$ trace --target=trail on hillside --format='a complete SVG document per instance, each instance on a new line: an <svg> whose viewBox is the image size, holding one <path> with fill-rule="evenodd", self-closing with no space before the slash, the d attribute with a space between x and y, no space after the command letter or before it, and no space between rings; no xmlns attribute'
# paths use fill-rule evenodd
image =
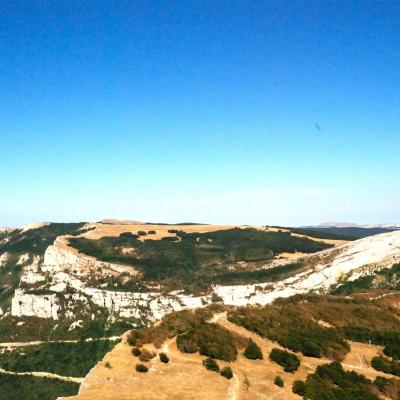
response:
<svg viewBox="0 0 400 400"><path fill-rule="evenodd" d="M43 344L54 343L78 343L82 341L77 339L76 339L73 339L69 340L58 340L40 341L18 342L8 342L0 343L0 347L12 348L21 347L34 346ZM84 342L89 342L97 340L105 341L106 340L115 341L119 340L123 337L121 336L112 336L112 337L90 338L85 339Z"/></svg>
<svg viewBox="0 0 400 400"><path fill-rule="evenodd" d="M31 376L44 378L48 378L57 379L69 382L82 383L84 379L83 377L76 377L64 376L52 373L46 372L39 372L35 371L29 372L20 372L8 371L1 368L0 369L0 374L12 375L23 376Z"/></svg>

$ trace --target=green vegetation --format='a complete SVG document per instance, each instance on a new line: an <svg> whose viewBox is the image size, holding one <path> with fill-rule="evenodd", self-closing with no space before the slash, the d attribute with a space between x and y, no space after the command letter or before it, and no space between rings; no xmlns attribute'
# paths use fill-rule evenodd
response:
<svg viewBox="0 0 400 400"><path fill-rule="evenodd" d="M231 368L229 367L225 367L221 369L220 374L222 376L229 380L233 378L233 373Z"/></svg>
<svg viewBox="0 0 400 400"><path fill-rule="evenodd" d="M121 334L132 328L133 324L137 325L140 321L133 319L131 324L129 319L111 322L107 320L108 314L103 312L100 316L98 308L91 305L83 310L81 314L75 314L75 318L83 320L83 326L77 329L69 330L72 321L65 319L56 320L33 317L25 317L19 318L8 315L4 316L0 319L0 341L6 342L13 341L23 341L42 340L40 341L73 339L82 340L88 338L96 338L116 336ZM92 313L96 315L96 319L92 320L91 315Z"/></svg>
<svg viewBox="0 0 400 400"><path fill-rule="evenodd" d="M54 400L59 397L64 396L72 396L77 394L79 389L79 384L71 382L62 381L57 379L42 378L29 376L20 376L0 374L0 395L2 400Z"/></svg>
<svg viewBox="0 0 400 400"><path fill-rule="evenodd" d="M279 387L284 387L284 382L282 378L278 375L279 376L276 376L274 380L274 384Z"/></svg>
<svg viewBox="0 0 400 400"><path fill-rule="evenodd" d="M343 240L352 241L358 239L355 237L350 235L339 233L341 232L335 233L332 232L328 229L324 228L320 229L316 228L295 228L291 227L289 228L281 228L284 229L289 229L293 233L301 234L307 236L320 239L337 240Z"/></svg>
<svg viewBox="0 0 400 400"><path fill-rule="evenodd" d="M300 361L298 357L294 354L287 351L278 349L279 348L276 348L272 349L269 356L270 360L274 361L275 362L284 368L284 371L287 372L293 373L298 369L300 365Z"/></svg>
<svg viewBox="0 0 400 400"><path fill-rule="evenodd" d="M134 347L131 351L134 356L139 357L141 354L141 350L139 348L135 347Z"/></svg>
<svg viewBox="0 0 400 400"><path fill-rule="evenodd" d="M302 265L296 264L270 269L257 269L281 252L294 252L298 251L310 253L325 249L332 246L309 239L293 236L287 232L267 232L250 228L246 229L233 229L204 233L186 233L173 229L175 236L161 240L148 240L140 241L136 235L122 234L118 237L106 237L96 240L91 240L84 238L72 238L69 243L81 252L96 257L101 260L133 266L141 271L141 280L146 281L158 281L168 288L185 288L192 291L199 290L204 290L212 284L235 284L265 281L275 281L300 270ZM240 261L252 263L251 269L232 270L227 267ZM127 247L135 249L135 253L126 255L123 251Z"/></svg>
<svg viewBox="0 0 400 400"><path fill-rule="evenodd" d="M209 357L210 358L206 358L203 362L203 364L206 368L207 369L212 371L219 372L220 370L219 366L218 365L215 360Z"/></svg>
<svg viewBox="0 0 400 400"><path fill-rule="evenodd" d="M394 265L390 268L386 268L375 271L375 273L371 275L367 275L360 277L353 281L347 281L341 284L333 286L331 289L331 293L338 295L348 295L354 293L367 291L372 289L389 290L396 290L400 291L400 263Z"/></svg>
<svg viewBox="0 0 400 400"><path fill-rule="evenodd" d="M48 246L51 245L58 236L67 234L72 235L79 234L85 232L81 229L86 223L51 223L50 225L44 226L36 229L32 229L24 232L20 230L16 230L7 234L8 241L0 244L0 253L8 252L14 254L22 254L29 253L35 255L43 255Z"/></svg>
<svg viewBox="0 0 400 400"><path fill-rule="evenodd" d="M292 388L292 392L300 396L304 396L304 395L306 391L306 387L305 382L299 380L295 380L293 383Z"/></svg>
<svg viewBox="0 0 400 400"><path fill-rule="evenodd" d="M306 382L295 381L293 387L293 392L303 396L304 399L311 400L379 400L376 389L372 382L362 375L360 375L353 371L349 372L344 371L339 361L324 365L317 367L315 373L308 376Z"/></svg>
<svg viewBox="0 0 400 400"><path fill-rule="evenodd" d="M159 356L160 361L164 363L169 363L169 356L168 358L167 354L163 353L160 353Z"/></svg>
<svg viewBox="0 0 400 400"><path fill-rule="evenodd" d="M388 233L399 229L392 228L394 229L388 228L378 228L380 227L373 228L351 227L310 227L305 229L308 231L311 231L317 234L330 235L335 235L343 238L344 237L352 238L354 240L383 233Z"/></svg>
<svg viewBox="0 0 400 400"><path fill-rule="evenodd" d="M246 358L254 360L259 359L263 359L263 355L261 350L259 346L251 339L250 339L248 344L245 350L244 354Z"/></svg>
<svg viewBox="0 0 400 400"><path fill-rule="evenodd" d="M193 312L188 310L175 313L169 315L163 319L160 325L131 331L129 342L132 346L141 346L147 343L154 343L159 348L166 339L177 336L176 341L179 350L186 353L191 353L200 352L200 354L213 358L228 361L234 361L238 355L237 347L244 347L246 340L217 324L208 323L207 320L212 316L212 312L208 309L200 309Z"/></svg>
<svg viewBox="0 0 400 400"><path fill-rule="evenodd" d="M372 359L371 365L374 369L390 374L398 376L400 376L400 361L396 361L392 360L382 357L377 356Z"/></svg>
<svg viewBox="0 0 400 400"><path fill-rule="evenodd" d="M400 329L400 312L393 304L400 300L400 296L393 295L370 300L368 295L360 295L353 298L344 298L337 296L299 295L286 299L280 299L269 305L263 307L253 306L239 308L228 313L228 319L232 322L237 324L264 337L277 342L282 346L296 352L301 352L305 355L315 357L324 357L341 361L350 348L347 339L366 343L370 342L385 346L385 354L397 357L400 339L398 333Z"/></svg>
<svg viewBox="0 0 400 400"><path fill-rule="evenodd" d="M148 372L148 367L142 364L136 364L135 369L137 372L144 373Z"/></svg>
<svg viewBox="0 0 400 400"><path fill-rule="evenodd" d="M104 355L114 347L115 342L107 340L93 340L93 341L73 343L47 343L34 346L20 347L14 350L5 352L0 354L0 367L6 370L18 372L39 371L55 373L60 375L67 376L84 377L95 364L104 357Z"/></svg>
<svg viewBox="0 0 400 400"><path fill-rule="evenodd" d="M382 394L391 399L395 400L399 400L400 398L400 381L396 379L388 379L384 377L379 377L379 376L374 380L374 384Z"/></svg>

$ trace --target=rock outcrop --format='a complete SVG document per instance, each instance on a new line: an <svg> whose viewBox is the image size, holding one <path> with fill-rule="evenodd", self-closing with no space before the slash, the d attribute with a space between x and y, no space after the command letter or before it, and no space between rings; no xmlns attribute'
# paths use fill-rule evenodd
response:
<svg viewBox="0 0 400 400"><path fill-rule="evenodd" d="M192 296L179 291L164 293L150 289L146 292L128 292L107 290L97 287L91 287L88 283L88 277L95 271L101 274L116 274L134 270L130 267L102 262L90 257L84 256L66 247L63 241L58 240L46 250L43 263L39 265L38 260L24 269L21 281L26 285L36 285L41 282L48 282L46 287L52 294L30 293L30 287L16 290L12 303L11 313L15 316L36 316L42 318L60 318L61 311L66 316L73 319L75 315L72 311L74 302L89 302L115 316L126 318L134 318L151 322L160 319L167 313L187 308L196 308L205 306L217 298L225 304L240 306L250 304L266 304L280 297L285 297L314 290L325 290L343 278L353 279L372 270L390 266L400 261L400 231L373 236L350 243L302 258L305 268L302 272L279 282L269 282L249 285L213 286L207 294L200 296Z"/></svg>

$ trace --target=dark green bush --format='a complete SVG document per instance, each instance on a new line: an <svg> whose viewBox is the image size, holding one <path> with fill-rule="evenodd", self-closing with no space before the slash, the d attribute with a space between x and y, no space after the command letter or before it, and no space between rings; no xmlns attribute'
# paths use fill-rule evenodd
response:
<svg viewBox="0 0 400 400"><path fill-rule="evenodd" d="M233 373L231 368L229 367L225 367L221 369L220 374L222 376L226 378L227 379L232 379L233 377Z"/></svg>
<svg viewBox="0 0 400 400"><path fill-rule="evenodd" d="M271 350L269 357L270 359L283 367L285 372L289 372L291 373L295 372L298 368L300 364L300 361L298 357L294 354L287 351L278 349L279 348L275 348Z"/></svg>
<svg viewBox="0 0 400 400"><path fill-rule="evenodd" d="M206 368L207 369L212 371L219 372L220 369L219 368L218 363L217 365L216 361L209 357L203 361L203 364Z"/></svg>
<svg viewBox="0 0 400 400"><path fill-rule="evenodd" d="M278 387L282 387L284 386L284 382L282 378L280 376L276 376L274 380L275 385L280 386Z"/></svg>
<svg viewBox="0 0 400 400"><path fill-rule="evenodd" d="M248 344L245 350L244 354L246 358L254 360L259 359L263 359L262 351L261 350L259 346L251 339L250 339Z"/></svg>
<svg viewBox="0 0 400 400"><path fill-rule="evenodd" d="M168 358L167 354L163 353L160 353L159 356L161 362L165 363L169 363L169 356Z"/></svg>
<svg viewBox="0 0 400 400"><path fill-rule="evenodd" d="M134 347L131 351L134 356L139 357L141 354L141 350L139 348L135 347Z"/></svg>
<svg viewBox="0 0 400 400"><path fill-rule="evenodd" d="M142 364L136 364L135 368L137 372L145 373L148 372L148 367Z"/></svg>
<svg viewBox="0 0 400 400"><path fill-rule="evenodd" d="M303 396L305 396L304 395L306 391L306 385L304 381L298 380L293 381L292 392L298 395Z"/></svg>
<svg viewBox="0 0 400 400"><path fill-rule="evenodd" d="M382 357L377 356L372 359L371 365L374 369L390 374L398 376L400 376L400 361L391 360L383 357Z"/></svg>
<svg viewBox="0 0 400 400"><path fill-rule="evenodd" d="M308 375L306 382L302 382L297 389L297 393L303 396L308 400L379 400L376 388L371 381L364 376L360 375L353 371L349 372L345 371L339 362L330 363L318 366L314 374Z"/></svg>

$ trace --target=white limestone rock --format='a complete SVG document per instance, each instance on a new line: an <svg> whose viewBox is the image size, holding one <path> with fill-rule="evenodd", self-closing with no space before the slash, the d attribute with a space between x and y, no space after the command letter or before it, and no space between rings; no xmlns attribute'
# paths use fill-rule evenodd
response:
<svg viewBox="0 0 400 400"><path fill-rule="evenodd" d="M58 312L60 308L59 302L55 294L38 295L34 294L24 293L24 291L20 289L17 289L12 300L11 311L11 315L16 317L29 316L35 316L41 318L51 318L57 321L58 317Z"/></svg>

